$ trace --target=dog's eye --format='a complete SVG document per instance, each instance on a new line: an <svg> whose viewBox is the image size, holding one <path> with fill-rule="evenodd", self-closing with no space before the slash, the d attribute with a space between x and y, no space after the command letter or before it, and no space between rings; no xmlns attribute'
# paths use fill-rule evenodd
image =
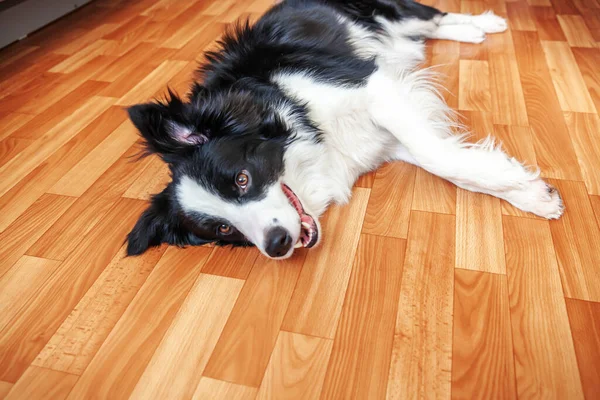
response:
<svg viewBox="0 0 600 400"><path fill-rule="evenodd" d="M249 182L249 177L248 172L244 170L236 175L236 183L240 188L245 189L247 186Z"/></svg>
<svg viewBox="0 0 600 400"><path fill-rule="evenodd" d="M218 228L219 232L224 235L227 235L231 233L232 231L232 230L231 226L225 224L221 224Z"/></svg>

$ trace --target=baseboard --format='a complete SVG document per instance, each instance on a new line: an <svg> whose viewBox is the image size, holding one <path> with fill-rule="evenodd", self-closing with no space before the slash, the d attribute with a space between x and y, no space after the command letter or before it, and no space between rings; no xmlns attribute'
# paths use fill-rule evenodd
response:
<svg viewBox="0 0 600 400"><path fill-rule="evenodd" d="M0 28L0 48L4 47L27 36L27 35L82 6L92 0L22 0L20 1L8 0L0 2Z"/></svg>

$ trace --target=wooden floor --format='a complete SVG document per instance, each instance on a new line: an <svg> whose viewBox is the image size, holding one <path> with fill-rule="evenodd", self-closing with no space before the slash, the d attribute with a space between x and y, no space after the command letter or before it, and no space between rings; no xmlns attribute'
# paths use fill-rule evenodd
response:
<svg viewBox="0 0 600 400"><path fill-rule="evenodd" d="M167 84L183 94L202 50L211 47L226 25L241 16L255 19L272 1L98 0L0 53L0 399L253 399L506 398L599 399L600 395L600 0L434 0L429 3L449 11L478 13L490 8L509 19L509 32L489 36L484 45L430 42L429 64L443 64L448 103L460 110L478 138L493 132L512 154L534 165L561 191L568 210L561 220L548 222L522 213L498 199L461 190L412 166L397 162L359 180L350 205L330 209L323 220L323 246L283 262L268 261L254 249L198 248L158 248L139 258L124 258L123 240L152 194L168 181L167 168L155 157L132 163L139 140L122 107L163 94Z"/></svg>

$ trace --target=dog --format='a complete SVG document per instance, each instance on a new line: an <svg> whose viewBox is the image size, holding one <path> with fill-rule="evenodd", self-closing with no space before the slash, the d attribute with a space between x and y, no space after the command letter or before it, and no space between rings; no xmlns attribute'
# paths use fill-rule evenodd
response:
<svg viewBox="0 0 600 400"><path fill-rule="evenodd" d="M297 247L314 248L324 236L318 219L331 203L348 203L354 183L359 176L387 162L400 161L414 164L467 190L488 194L505 200L520 209L548 219L558 219L565 211L558 191L539 178L539 172L506 155L491 137L476 144L465 142L466 130L456 123L455 113L443 102L433 70L418 68L424 60L425 39L432 38L480 44L487 35L508 29L505 20L489 12L476 16L446 12L408 0L287 0L274 6L253 25L240 21L220 40L220 49L208 53L186 100L169 91L165 100L128 107L129 117L144 139L147 153L156 153L169 165L172 180L161 193L157 193L128 236L127 255L136 255L162 243L180 246L208 244L257 247L267 258L288 259Z"/></svg>

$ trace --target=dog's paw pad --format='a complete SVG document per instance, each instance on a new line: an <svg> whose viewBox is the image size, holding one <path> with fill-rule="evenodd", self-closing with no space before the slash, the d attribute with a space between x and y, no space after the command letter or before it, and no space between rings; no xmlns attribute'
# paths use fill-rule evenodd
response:
<svg viewBox="0 0 600 400"><path fill-rule="evenodd" d="M564 204L560 195L560 194L556 188L546 183L546 187L547 196L541 201L545 202L544 215L541 216L548 219L556 219L560 218L563 214L565 210Z"/></svg>
<svg viewBox="0 0 600 400"><path fill-rule="evenodd" d="M558 190L541 179L537 179L528 183L526 187L522 189L510 194L510 200L512 204L525 211L530 212L546 219L558 219L563 215L565 208L562 199Z"/></svg>
<svg viewBox="0 0 600 400"><path fill-rule="evenodd" d="M486 33L497 33L506 31L507 27L507 23L505 19L496 15L493 12L489 11L473 18L473 24L480 29Z"/></svg>

